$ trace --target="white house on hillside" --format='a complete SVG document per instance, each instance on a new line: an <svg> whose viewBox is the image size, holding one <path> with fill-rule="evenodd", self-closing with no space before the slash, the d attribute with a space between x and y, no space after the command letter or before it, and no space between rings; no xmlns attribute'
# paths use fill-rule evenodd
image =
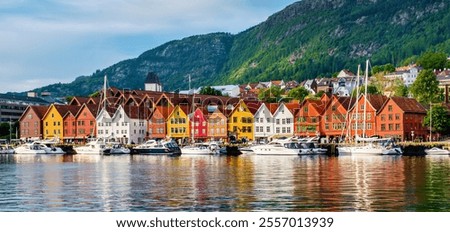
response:
<svg viewBox="0 0 450 232"><path fill-rule="evenodd" d="M416 79L419 73L422 68L414 66L409 66L408 68L404 69L398 70L395 72L385 75L385 78L392 80L395 79L402 79L405 85L408 86L412 85Z"/></svg>

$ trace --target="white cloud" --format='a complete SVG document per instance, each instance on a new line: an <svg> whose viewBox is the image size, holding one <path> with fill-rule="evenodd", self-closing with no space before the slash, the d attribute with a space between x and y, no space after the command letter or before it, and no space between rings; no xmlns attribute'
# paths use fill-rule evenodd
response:
<svg viewBox="0 0 450 232"><path fill-rule="evenodd" d="M157 46L172 39L180 39L187 36L222 31L226 32L237 33L266 19L270 14L275 13L273 6L265 7L257 1L243 0L193 0L189 1L179 0L85 0L70 1L62 0L35 1L27 0L18 1L2 0L0 4L0 62L0 80L5 81L14 80L15 84L0 85L0 92L15 91L24 91L58 80L62 82L70 82L80 75L88 75L97 69L101 69L123 59L135 57L146 50ZM284 7L288 3L280 3L279 8Z"/></svg>

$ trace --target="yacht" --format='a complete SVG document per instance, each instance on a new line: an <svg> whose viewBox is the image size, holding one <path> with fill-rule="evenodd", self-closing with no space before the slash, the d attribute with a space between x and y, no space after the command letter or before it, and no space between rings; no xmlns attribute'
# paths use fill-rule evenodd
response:
<svg viewBox="0 0 450 232"><path fill-rule="evenodd" d="M425 153L428 155L449 155L450 153L450 151L449 150L436 147L434 147L430 149L425 149Z"/></svg>
<svg viewBox="0 0 450 232"><path fill-rule="evenodd" d="M126 147L119 143L111 143L113 144L108 144L103 151L103 154L106 155L117 155L126 154L130 154L130 149Z"/></svg>
<svg viewBox="0 0 450 232"><path fill-rule="evenodd" d="M162 155L175 156L179 156L182 154L181 150L177 144L175 142L171 141L163 141L159 142L155 140L149 140L144 143L139 145L138 145L132 149L132 153L134 154L147 155Z"/></svg>
<svg viewBox="0 0 450 232"><path fill-rule="evenodd" d="M286 138L288 139L277 139L270 142L268 144L260 145L253 146L251 149L253 150L256 155L294 155L305 154L309 153L312 154L312 150L308 149L302 148L298 141L291 138Z"/></svg>
<svg viewBox="0 0 450 232"><path fill-rule="evenodd" d="M103 152L106 148L106 144L104 140L99 138L99 139L94 140L87 143L86 145L82 146L74 147L74 151L75 150L77 154L97 154L99 155L103 153Z"/></svg>
<svg viewBox="0 0 450 232"><path fill-rule="evenodd" d="M380 143L382 147L382 154L385 155L402 155L403 153L403 152L402 148L398 145L397 145L393 139L382 139L381 138Z"/></svg>
<svg viewBox="0 0 450 232"><path fill-rule="evenodd" d="M28 142L19 146L14 149L16 154L45 154L47 153L45 148L42 144L34 142Z"/></svg>
<svg viewBox="0 0 450 232"><path fill-rule="evenodd" d="M193 144L193 145L182 147L181 150L182 154L189 155L213 155L215 152L206 145L202 144Z"/></svg>
<svg viewBox="0 0 450 232"><path fill-rule="evenodd" d="M14 154L15 152L14 148L13 148L9 145L5 144L1 144L0 147L0 154Z"/></svg>
<svg viewBox="0 0 450 232"><path fill-rule="evenodd" d="M311 142L303 142L305 143L301 143L301 146L307 149L311 149L311 153L314 155L324 155L326 154L328 150L327 149L318 147L315 143Z"/></svg>

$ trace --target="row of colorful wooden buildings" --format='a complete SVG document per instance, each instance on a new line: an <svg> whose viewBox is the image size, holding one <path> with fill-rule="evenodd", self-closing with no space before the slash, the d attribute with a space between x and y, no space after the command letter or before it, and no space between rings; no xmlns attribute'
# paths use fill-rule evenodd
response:
<svg viewBox="0 0 450 232"><path fill-rule="evenodd" d="M425 138L430 131L422 125L426 114L426 109L414 99L401 97L388 97L381 95L372 95L362 96L358 99L350 97L325 94L319 99L307 99L302 102L278 103L267 103L227 97L203 95L186 95L151 91L133 90L121 90L114 88L108 88L104 97L74 97L67 105L29 106L20 118L20 138L24 140L33 139L48 139L57 138L66 142L82 142L91 137L113 138L124 143L140 143L148 139L162 139L168 137L176 139L181 142L191 140L228 139L232 136L237 139L256 140L268 140L277 136L300 136L304 137L317 136L325 137L329 139L356 136L367 136L394 137L404 141L419 138Z"/></svg>

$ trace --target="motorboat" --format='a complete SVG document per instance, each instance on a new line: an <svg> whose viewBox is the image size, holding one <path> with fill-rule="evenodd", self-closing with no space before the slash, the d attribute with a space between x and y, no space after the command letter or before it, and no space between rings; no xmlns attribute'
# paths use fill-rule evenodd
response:
<svg viewBox="0 0 450 232"><path fill-rule="evenodd" d="M301 153L308 152L301 147L297 140L295 140L291 138L286 138L288 139L277 139L272 141L267 144L253 146L252 149L256 155L282 155L280 156L287 155L298 155ZM308 150L310 151L312 155L312 153L311 149Z"/></svg>
<svg viewBox="0 0 450 232"><path fill-rule="evenodd" d="M428 155L449 155L450 153L450 151L449 150L436 147L434 147L430 149L425 149L425 153Z"/></svg>
<svg viewBox="0 0 450 232"><path fill-rule="evenodd" d="M103 155L117 155L126 154L130 154L130 149L126 147L119 143L115 143L111 144L108 144L103 151Z"/></svg>
<svg viewBox="0 0 450 232"><path fill-rule="evenodd" d="M1 144L3 145L0 145L0 154L14 154L15 152L14 148L9 145L5 144Z"/></svg>
<svg viewBox="0 0 450 232"><path fill-rule="evenodd" d="M162 155L175 156L179 156L183 153L179 147L175 142L171 141L163 141L149 140L144 143L139 145L138 145L132 149L131 153L133 154L146 155Z"/></svg>
<svg viewBox="0 0 450 232"><path fill-rule="evenodd" d="M206 145L200 144L193 144L193 145L182 147L181 150L182 154L189 155L213 155L215 152Z"/></svg>
<svg viewBox="0 0 450 232"><path fill-rule="evenodd" d="M14 149L16 154L36 154L46 154L47 152L44 145L43 147L42 144L34 142L28 142L19 146Z"/></svg>
<svg viewBox="0 0 450 232"><path fill-rule="evenodd" d="M303 142L305 143L300 143L301 147L305 149L302 149L303 153L305 153L306 155L310 155L310 153L314 155L325 155L328 151L327 149L318 147L315 143L311 142ZM310 149L311 151L307 150ZM300 154L301 156L302 154L302 153Z"/></svg>
<svg viewBox="0 0 450 232"><path fill-rule="evenodd" d="M93 140L89 142L85 145L84 146L80 146L74 147L74 151L75 150L77 154L97 154L99 155L103 153L106 148L106 144L104 140L99 138L100 139Z"/></svg>
<svg viewBox="0 0 450 232"><path fill-rule="evenodd" d="M402 155L403 153L403 151L401 147L397 145L393 139L382 139L381 138L380 143L382 147L382 154L385 155Z"/></svg>

